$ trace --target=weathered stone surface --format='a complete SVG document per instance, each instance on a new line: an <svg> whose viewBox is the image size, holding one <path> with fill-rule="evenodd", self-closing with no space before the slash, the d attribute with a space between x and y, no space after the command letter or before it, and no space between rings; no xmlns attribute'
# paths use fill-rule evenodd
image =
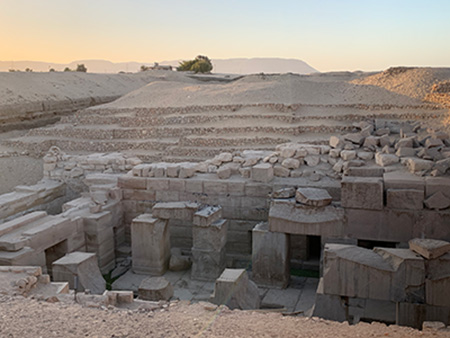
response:
<svg viewBox="0 0 450 338"><path fill-rule="evenodd" d="M252 180L259 182L263 182L265 183L270 182L273 178L274 177L272 164L267 163L262 163L252 167L251 172L251 176Z"/></svg>
<svg viewBox="0 0 450 338"><path fill-rule="evenodd" d="M441 139L432 138L428 138L425 142L425 147L428 148L439 147L444 145Z"/></svg>
<svg viewBox="0 0 450 338"><path fill-rule="evenodd" d="M133 271L136 273L158 275L162 275L168 268L170 257L170 236L167 220L157 219L153 218L151 214L142 214L133 220L131 227L132 256L133 262Z"/></svg>
<svg viewBox="0 0 450 338"><path fill-rule="evenodd" d="M389 208L401 209L418 210L423 209L424 195L422 190L404 189L387 189L386 194L386 206Z"/></svg>
<svg viewBox="0 0 450 338"><path fill-rule="evenodd" d="M411 172L415 172L432 169L434 162L432 161L415 158L408 158L406 162L407 166L410 171Z"/></svg>
<svg viewBox="0 0 450 338"><path fill-rule="evenodd" d="M428 209L432 209L441 210L446 209L450 207L450 199L445 196L440 190L429 197L424 201L425 205Z"/></svg>
<svg viewBox="0 0 450 338"><path fill-rule="evenodd" d="M425 193L425 181L423 177L419 177L415 175L408 172L399 172L388 172L384 173L383 177L385 189L406 189L421 190Z"/></svg>
<svg viewBox="0 0 450 338"><path fill-rule="evenodd" d="M255 282L260 285L283 288L287 287L290 277L289 241L289 236L283 233L269 232L267 222L257 224L252 231L252 277Z"/></svg>
<svg viewBox="0 0 450 338"><path fill-rule="evenodd" d="M290 169L295 169L299 168L301 163L300 162L298 159L291 158L287 158L280 164L284 167Z"/></svg>
<svg viewBox="0 0 450 338"><path fill-rule="evenodd" d="M177 248L172 248L171 250L171 254L169 266L169 270L172 271L182 271L187 270L191 267L192 263L192 262L189 256L186 256L182 255L181 249Z"/></svg>
<svg viewBox="0 0 450 338"><path fill-rule="evenodd" d="M106 288L106 283L100 271L95 253L77 252L72 252L52 263L52 267L53 281L58 282L68 282L70 289L74 289L75 276L77 276L79 284L78 285L78 291L83 291L88 288L93 294L103 294Z"/></svg>
<svg viewBox="0 0 450 338"><path fill-rule="evenodd" d="M346 175L348 176L369 177L383 177L384 172L384 168L374 167L349 167L346 171Z"/></svg>
<svg viewBox="0 0 450 338"><path fill-rule="evenodd" d="M273 169L274 171L274 176L279 177L289 177L291 170L278 164L275 164Z"/></svg>
<svg viewBox="0 0 450 338"><path fill-rule="evenodd" d="M329 145L333 148L343 148L344 146L344 142L343 138L336 136L331 136L330 138Z"/></svg>
<svg viewBox="0 0 450 338"><path fill-rule="evenodd" d="M450 168L450 157L437 161L436 164L435 162L434 168L439 171L442 175L448 173L448 172ZM450 152L448 152L449 156L450 156Z"/></svg>
<svg viewBox="0 0 450 338"><path fill-rule="evenodd" d="M153 217L157 218L166 219L176 219L181 220L192 221L194 213L196 212L199 206L197 203L185 202L166 202L162 203L156 203L152 209L152 213Z"/></svg>
<svg viewBox="0 0 450 338"><path fill-rule="evenodd" d="M211 224L199 226L195 224L192 229L193 243L193 247L197 249L208 250L213 250L218 251L222 250L225 246L227 239L228 224L226 220L221 219L213 222Z"/></svg>
<svg viewBox="0 0 450 338"><path fill-rule="evenodd" d="M443 322L435 321L424 321L422 325L422 330L425 331L436 331L441 330L446 328L446 326Z"/></svg>
<svg viewBox="0 0 450 338"><path fill-rule="evenodd" d="M343 207L350 208L374 210L382 210L383 206L383 182L380 178L364 177L344 177L341 182L341 202Z"/></svg>
<svg viewBox="0 0 450 338"><path fill-rule="evenodd" d="M345 161L349 161L355 159L356 157L356 151L352 150L342 150L340 154L341 158Z"/></svg>
<svg viewBox="0 0 450 338"><path fill-rule="evenodd" d="M396 152L395 155L399 157L411 157L415 156L415 150L414 148L406 147L399 147Z"/></svg>
<svg viewBox="0 0 450 338"><path fill-rule="evenodd" d="M169 281L168 281L163 277L151 277L143 280L139 286L138 293L139 298L143 300L154 301L168 301L173 295L173 288Z"/></svg>
<svg viewBox="0 0 450 338"><path fill-rule="evenodd" d="M379 145L380 141L380 137L374 136L368 136L364 141L363 147L377 147Z"/></svg>
<svg viewBox="0 0 450 338"><path fill-rule="evenodd" d="M219 278L215 281L214 293L212 297L212 302L216 304L225 304L231 309L239 309L243 310L258 309L261 303L258 288L253 282L249 280L247 273L244 269L225 269Z"/></svg>
<svg viewBox="0 0 450 338"><path fill-rule="evenodd" d="M221 179L226 179L230 178L231 174L232 173L231 168L223 166L217 170L217 176Z"/></svg>
<svg viewBox="0 0 450 338"><path fill-rule="evenodd" d="M427 279L425 287L426 291L426 303L430 305L446 307L450 307L450 276L440 277L442 278L431 279Z"/></svg>
<svg viewBox="0 0 450 338"><path fill-rule="evenodd" d="M416 252L424 257L428 259L433 259L438 258L443 255L450 251L450 243L445 241L440 240L428 239L422 239L416 238L409 241L409 246L410 250Z"/></svg>
<svg viewBox="0 0 450 338"><path fill-rule="evenodd" d="M193 220L193 224L196 226L202 227L206 227L210 225L214 222L222 217L222 207L220 206L206 206L194 213Z"/></svg>
<svg viewBox="0 0 450 338"><path fill-rule="evenodd" d="M360 133L350 133L345 135L344 134L344 139L353 143L356 144L360 145L364 143L365 137Z"/></svg>
<svg viewBox="0 0 450 338"><path fill-rule="evenodd" d="M323 207L313 207L295 203L295 200L273 200L269 213L269 231L293 234L309 235L335 237L341 235L344 217L344 209L331 205Z"/></svg>
<svg viewBox="0 0 450 338"><path fill-rule="evenodd" d="M323 189L313 188L298 188L296 192L296 201L303 204L312 206L319 207L325 206L331 204L332 198L329 194L327 190Z"/></svg>
<svg viewBox="0 0 450 338"><path fill-rule="evenodd" d="M320 161L320 156L314 155L309 155L304 158L305 163L309 166L315 166L319 165Z"/></svg>
<svg viewBox="0 0 450 338"><path fill-rule="evenodd" d="M214 250L210 250L196 249L194 246L192 249L192 260L193 262L191 272L191 278L199 280L212 281L218 278L226 267L226 262L225 249L218 251Z"/></svg>
<svg viewBox="0 0 450 338"><path fill-rule="evenodd" d="M374 158L374 153L369 151L360 151L358 152L357 153L357 157L365 161L366 161L370 160Z"/></svg>
<svg viewBox="0 0 450 338"><path fill-rule="evenodd" d="M395 164L399 162L399 158L396 155L390 154L376 153L375 156L375 160L376 164L381 165L379 166L385 167L390 165Z"/></svg>
<svg viewBox="0 0 450 338"><path fill-rule="evenodd" d="M290 188L285 188L277 190L272 193L272 198L277 199L286 199L294 197L296 193L296 189L292 187Z"/></svg>

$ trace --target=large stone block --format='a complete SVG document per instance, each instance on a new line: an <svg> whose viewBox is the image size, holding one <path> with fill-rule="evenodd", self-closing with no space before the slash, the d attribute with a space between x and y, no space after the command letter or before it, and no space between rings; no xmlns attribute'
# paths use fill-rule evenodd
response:
<svg viewBox="0 0 450 338"><path fill-rule="evenodd" d="M226 267L226 261L225 248L219 251L214 250L210 250L196 249L194 246L192 249L192 260L193 262L191 272L191 278L198 280L212 281L218 278Z"/></svg>
<svg viewBox="0 0 450 338"><path fill-rule="evenodd" d="M146 189L147 185L147 180L146 178L130 176L128 175L123 175L118 178L118 187L125 189Z"/></svg>
<svg viewBox="0 0 450 338"><path fill-rule="evenodd" d="M262 163L252 167L251 172L251 177L253 181L262 182L266 183L271 181L273 179L274 175L273 167L271 164L267 163Z"/></svg>
<svg viewBox="0 0 450 338"><path fill-rule="evenodd" d="M450 275L444 277L433 279L427 279L425 287L426 289L426 303L430 305L439 306L450 308Z"/></svg>
<svg viewBox="0 0 450 338"><path fill-rule="evenodd" d="M380 178L344 177L341 182L341 202L343 207L348 208L375 210L383 210L383 182Z"/></svg>
<svg viewBox="0 0 450 338"><path fill-rule="evenodd" d="M383 175L385 189L410 189L423 191L425 194L425 179L423 178L407 172L400 172L396 171L394 172L388 172Z"/></svg>
<svg viewBox="0 0 450 338"><path fill-rule="evenodd" d="M424 195L423 190L403 189L388 189L386 192L386 206L389 208L400 209L419 210L423 209Z"/></svg>
<svg viewBox="0 0 450 338"><path fill-rule="evenodd" d="M409 241L409 248L413 251L421 255L427 259L434 259L439 257L449 252L450 252L450 243L446 241L431 239L424 239L416 238Z"/></svg>
<svg viewBox="0 0 450 338"><path fill-rule="evenodd" d="M134 219L131 225L131 236L133 267L133 271L136 273L156 275L162 275L168 268L170 256L170 237L167 220L157 219L153 218L151 214L143 214Z"/></svg>
<svg viewBox="0 0 450 338"><path fill-rule="evenodd" d="M286 288L289 282L290 276L289 235L282 233L270 232L267 223L259 223L252 231L252 277L255 282L260 285L272 287Z"/></svg>
<svg viewBox="0 0 450 338"><path fill-rule="evenodd" d="M450 199L450 177L427 177L425 178L426 196L428 197L438 192L442 192L446 197Z"/></svg>
<svg viewBox="0 0 450 338"><path fill-rule="evenodd" d="M154 301L168 301L173 295L174 291L172 286L169 281L168 281L163 277L151 277L145 279L140 283L138 291L139 298L143 300Z"/></svg>
<svg viewBox="0 0 450 338"><path fill-rule="evenodd" d="M215 283L214 292L211 301L216 304L224 304L231 309L237 309L246 310L259 308L261 302L257 286L251 281L249 279L245 269L225 269Z"/></svg>
<svg viewBox="0 0 450 338"><path fill-rule="evenodd" d="M211 225L201 226L195 225L192 227L193 247L197 249L221 251L224 248L227 242L227 233L228 229L227 220L222 219L215 221Z"/></svg>
<svg viewBox="0 0 450 338"><path fill-rule="evenodd" d="M296 192L296 201L303 204L311 206L319 207L326 206L330 204L332 200L332 198L329 194L326 189L310 188L298 188Z"/></svg>
<svg viewBox="0 0 450 338"><path fill-rule="evenodd" d="M106 288L106 283L100 271L98 264L96 255L94 253L76 252L72 252L52 263L52 268L53 280L57 282L68 282L70 289L74 289L75 276L77 277L79 282L77 291L81 291L88 289L95 294L103 294Z"/></svg>
<svg viewBox="0 0 450 338"><path fill-rule="evenodd" d="M164 219L176 219L181 220L192 221L194 213L198 210L199 205L197 203L187 202L167 202L163 203L158 203L153 206L152 213L153 217Z"/></svg>

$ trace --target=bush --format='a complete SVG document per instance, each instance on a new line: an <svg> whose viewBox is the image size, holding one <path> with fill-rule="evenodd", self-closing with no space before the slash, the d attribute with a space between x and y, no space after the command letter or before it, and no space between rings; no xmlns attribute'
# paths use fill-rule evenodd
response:
<svg viewBox="0 0 450 338"><path fill-rule="evenodd" d="M68 67L67 66L64 70L64 72L71 72L72 70Z"/></svg>
<svg viewBox="0 0 450 338"><path fill-rule="evenodd" d="M191 60L180 62L180 64L177 68L178 71L192 71L196 73L210 73L213 68L213 66L209 58L206 56L199 55L193 60Z"/></svg>
<svg viewBox="0 0 450 338"><path fill-rule="evenodd" d="M87 72L87 69L84 64L78 64L76 70L74 71L79 72Z"/></svg>

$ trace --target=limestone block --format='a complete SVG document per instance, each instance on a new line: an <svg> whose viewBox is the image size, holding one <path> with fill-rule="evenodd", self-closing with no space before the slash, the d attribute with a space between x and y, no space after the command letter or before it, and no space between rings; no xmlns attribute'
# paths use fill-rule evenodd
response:
<svg viewBox="0 0 450 338"><path fill-rule="evenodd" d="M301 163L300 162L298 159L291 158L287 158L280 164L284 167L288 169L295 169L299 168Z"/></svg>
<svg viewBox="0 0 450 338"><path fill-rule="evenodd" d="M442 192L446 197L450 198L450 177L425 177L425 195L428 197L437 192Z"/></svg>
<svg viewBox="0 0 450 338"><path fill-rule="evenodd" d="M384 168L374 167L349 167L346 171L346 175L348 176L369 177L383 177L384 172Z"/></svg>
<svg viewBox="0 0 450 338"><path fill-rule="evenodd" d="M358 151L357 153L357 157L361 159L366 161L370 160L374 158L374 153L369 151Z"/></svg>
<svg viewBox="0 0 450 338"><path fill-rule="evenodd" d="M272 287L286 288L289 282L290 276L289 238L289 235L283 233L269 232L267 222L257 224L252 231L252 278L257 284Z"/></svg>
<svg viewBox="0 0 450 338"><path fill-rule="evenodd" d="M323 281L324 293L327 294L361 298L367 298L381 300L391 300L391 282L395 269L386 261L382 257L371 250L349 245L331 244L326 244L324 251L324 260Z"/></svg>
<svg viewBox="0 0 450 338"><path fill-rule="evenodd" d="M450 252L443 255L438 257L439 258L429 259L427 262L427 269L428 277L431 279L436 279L447 276L450 276Z"/></svg>
<svg viewBox="0 0 450 338"><path fill-rule="evenodd" d="M340 156L341 150L339 149L331 149L329 153L329 157L334 158L339 158Z"/></svg>
<svg viewBox="0 0 450 338"><path fill-rule="evenodd" d="M434 332L435 331L441 330L446 328L446 326L443 322L435 321L424 321L422 325L422 331Z"/></svg>
<svg viewBox="0 0 450 338"><path fill-rule="evenodd" d="M244 178L250 178L251 174L251 168L243 168L239 169L239 171L240 175Z"/></svg>
<svg viewBox="0 0 450 338"><path fill-rule="evenodd" d="M227 192L232 196L244 196L245 194L245 186L246 182L243 180L237 180L238 178L235 180L229 180L227 183Z"/></svg>
<svg viewBox="0 0 450 338"><path fill-rule="evenodd" d="M220 167L217 171L217 176L221 179L226 179L230 178L231 174L231 168L227 167Z"/></svg>
<svg viewBox="0 0 450 338"><path fill-rule="evenodd" d="M425 206L429 209L434 209L439 210L446 209L450 207L450 198L447 198L440 190L427 198L424 202Z"/></svg>
<svg viewBox="0 0 450 338"><path fill-rule="evenodd" d="M425 142L425 147L428 148L438 147L443 146L443 143L441 139L432 138L428 138Z"/></svg>
<svg viewBox="0 0 450 338"><path fill-rule="evenodd" d="M165 178L157 177L153 178L147 178L146 181L147 182L146 189L149 190L164 191L169 190L169 180Z"/></svg>
<svg viewBox="0 0 450 338"><path fill-rule="evenodd" d="M450 276L446 276L441 278L433 279L427 279L425 287L426 291L426 303L430 305L441 306L446 307L450 307Z"/></svg>
<svg viewBox="0 0 450 338"><path fill-rule="evenodd" d="M182 163L180 166L179 178L190 178L194 176L196 171L197 165L196 163Z"/></svg>
<svg viewBox="0 0 450 338"><path fill-rule="evenodd" d="M323 207L313 207L295 203L295 200L273 200L269 212L269 231L303 235L325 236L330 237L342 236L342 230L344 218L344 209L331 205Z"/></svg>
<svg viewBox="0 0 450 338"><path fill-rule="evenodd" d="M365 137L361 134L363 133L350 133L345 135L344 136L344 140L350 141L351 142L355 144L362 145L365 139Z"/></svg>
<svg viewBox="0 0 450 338"><path fill-rule="evenodd" d="M226 182L219 180L206 180L208 181L204 181L203 185L204 189L204 193L208 194L215 194L219 195L226 194L228 190L228 186Z"/></svg>
<svg viewBox="0 0 450 338"><path fill-rule="evenodd" d="M380 178L364 177L344 177L341 182L341 202L343 207L348 208L375 210L383 210L383 182Z"/></svg>
<svg viewBox="0 0 450 338"><path fill-rule="evenodd" d="M266 183L271 181L272 180L274 176L273 172L273 168L271 164L267 163L262 163L252 167L251 172L251 178L253 181L262 182Z"/></svg>
<svg viewBox="0 0 450 338"><path fill-rule="evenodd" d="M434 169L438 170L442 175L447 174L450 168L450 151L446 151L445 153L444 151L444 157L448 157L447 158L437 161L434 166Z"/></svg>
<svg viewBox="0 0 450 338"><path fill-rule="evenodd" d="M215 157L218 160L222 163L227 162L231 162L233 159L233 155L231 153L227 152L222 152L224 153L221 153Z"/></svg>
<svg viewBox="0 0 450 338"><path fill-rule="evenodd" d="M396 152L396 156L401 157L411 157L415 156L415 152L416 152L414 148L408 147L399 147Z"/></svg>
<svg viewBox="0 0 450 338"><path fill-rule="evenodd" d="M395 164L399 162L399 158L395 155L391 154L387 154L379 153L379 152L375 154L375 160L376 164L381 165L379 166L385 167L390 165Z"/></svg>
<svg viewBox="0 0 450 338"><path fill-rule="evenodd" d="M146 178L123 175L118 178L118 187L125 189L146 189L147 185L147 181Z"/></svg>
<svg viewBox="0 0 450 338"><path fill-rule="evenodd" d="M77 276L79 282L78 287L78 291L82 291L88 289L95 294L103 294L106 288L106 283L100 271L98 264L96 255L94 253L78 252L72 252L52 263L52 267L53 281L60 282L68 282L70 289L74 289L74 284L75 276Z"/></svg>
<svg viewBox="0 0 450 338"><path fill-rule="evenodd" d="M416 252L424 257L428 259L434 259L439 257L449 252L450 252L450 243L446 241L430 239L422 239L416 238L409 241L409 247L412 251Z"/></svg>
<svg viewBox="0 0 450 338"><path fill-rule="evenodd" d="M424 197L423 191L419 190L409 189L387 189L386 194L386 206L389 208L401 209L418 210L423 209Z"/></svg>
<svg viewBox="0 0 450 338"><path fill-rule="evenodd" d="M283 147L280 152L280 156L287 159L287 158L291 158L294 157L295 153L296 153L296 149L293 147Z"/></svg>
<svg viewBox="0 0 450 338"><path fill-rule="evenodd" d="M290 198L295 197L296 191L296 189L292 187L288 188L284 188L274 191L272 195L272 198L277 199L286 199Z"/></svg>
<svg viewBox="0 0 450 338"><path fill-rule="evenodd" d="M212 281L218 278L226 267L226 252L224 247L221 251L211 250L196 249L194 246L192 249L192 261L191 278L198 280Z"/></svg>
<svg viewBox="0 0 450 338"><path fill-rule="evenodd" d="M203 193L203 181L195 180L196 179L185 180L185 191L189 193Z"/></svg>
<svg viewBox="0 0 450 338"><path fill-rule="evenodd" d="M168 301L173 295L173 288L169 281L168 281L163 277L151 277L143 280L142 281L139 286L138 293L139 298L143 300L154 301Z"/></svg>
<svg viewBox="0 0 450 338"><path fill-rule="evenodd" d="M356 151L352 150L343 150L340 155L341 157L344 161L348 161L352 160L356 158Z"/></svg>
<svg viewBox="0 0 450 338"><path fill-rule="evenodd" d="M414 144L413 139L414 138L409 137L407 138L403 138L397 141L396 145L395 143L395 148L396 150L402 147L412 148Z"/></svg>
<svg viewBox="0 0 450 338"><path fill-rule="evenodd" d="M192 227L193 247L197 249L208 250L213 250L218 251L222 250L227 242L227 238L228 224L226 220L220 219L206 225L195 225Z"/></svg>
<svg viewBox="0 0 450 338"><path fill-rule="evenodd" d="M274 176L279 177L289 177L291 170L278 164L275 164L273 169L274 171Z"/></svg>
<svg viewBox="0 0 450 338"><path fill-rule="evenodd" d="M315 305L314 304L313 316L318 317L325 319L343 322L349 319L348 318L345 304L344 303L339 295L334 295L324 294L323 289L323 278L321 278L316 292Z"/></svg>
<svg viewBox="0 0 450 338"><path fill-rule="evenodd" d="M330 138L329 145L333 148L343 148L344 146L344 139L340 137L336 136L331 136Z"/></svg>
<svg viewBox="0 0 450 338"><path fill-rule="evenodd" d="M369 136L365 138L363 145L363 147L375 147L379 146L380 142L380 137L374 136Z"/></svg>
<svg viewBox="0 0 450 338"><path fill-rule="evenodd" d="M163 203L158 203L153 206L152 213L153 217L167 220L170 219L175 219L179 220L192 221L194 213L196 212L199 206L197 203L187 202L165 202Z"/></svg>
<svg viewBox="0 0 450 338"><path fill-rule="evenodd" d="M170 237L167 220L157 219L153 218L151 214L142 214L133 220L131 227L132 256L133 262L133 271L136 273L159 275L163 274L168 268L170 256Z"/></svg>
<svg viewBox="0 0 450 338"><path fill-rule="evenodd" d="M180 165L176 164L169 164L168 166L167 164L166 173L167 177L175 178L179 176L180 169Z"/></svg>
<svg viewBox="0 0 450 338"><path fill-rule="evenodd" d="M206 227L210 225L214 222L222 217L222 207L220 206L206 206L201 209L195 212L193 216L193 224L196 226L202 227Z"/></svg>
<svg viewBox="0 0 450 338"><path fill-rule="evenodd" d="M215 281L214 293L212 297L212 302L216 304L224 304L231 309L239 309L243 310L258 309L261 302L257 286L251 281L249 279L245 269L225 269L218 279Z"/></svg>
<svg viewBox="0 0 450 338"><path fill-rule="evenodd" d="M326 189L310 188L297 188L295 197L297 202L310 206L321 207L331 204L332 198L329 194Z"/></svg>
<svg viewBox="0 0 450 338"><path fill-rule="evenodd" d="M406 172L387 172L383 174L384 185L386 189L410 189L423 191L425 194L425 181L423 177L419 177L413 174Z"/></svg>
<svg viewBox="0 0 450 338"><path fill-rule="evenodd" d="M320 162L320 156L314 155L309 155L304 158L305 163L309 166L317 166Z"/></svg>
<svg viewBox="0 0 450 338"><path fill-rule="evenodd" d="M434 162L432 161L415 158L409 158L406 160L406 164L410 172L414 173L415 172L432 169Z"/></svg>
<svg viewBox="0 0 450 338"><path fill-rule="evenodd" d="M448 307L434 306L426 304L417 304L404 302L400 302L398 310L398 325L409 326L417 329L421 329L424 321L440 321L449 324L450 311Z"/></svg>

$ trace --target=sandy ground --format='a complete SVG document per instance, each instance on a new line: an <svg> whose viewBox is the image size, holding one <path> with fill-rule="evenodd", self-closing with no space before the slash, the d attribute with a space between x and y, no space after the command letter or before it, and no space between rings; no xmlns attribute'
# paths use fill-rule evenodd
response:
<svg viewBox="0 0 450 338"><path fill-rule="evenodd" d="M313 318L283 316L278 313L261 313L248 311L230 310L224 307L211 311L210 307L201 303L190 305L186 302L175 302L155 311L131 310L84 308L77 304L55 303L40 302L28 299L10 299L4 296L0 301L0 337L7 337L196 337L343 337L448 337L450 332L437 331L433 332L423 332L406 327L388 326L378 323L368 324L364 322L350 327L347 323L339 323Z"/></svg>

